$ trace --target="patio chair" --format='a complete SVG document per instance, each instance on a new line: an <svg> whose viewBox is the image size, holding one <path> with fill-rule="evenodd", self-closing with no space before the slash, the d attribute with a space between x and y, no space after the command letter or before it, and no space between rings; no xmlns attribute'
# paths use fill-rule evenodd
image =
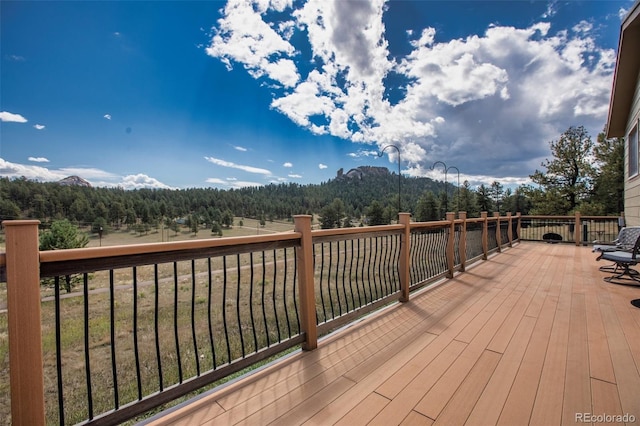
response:
<svg viewBox="0 0 640 426"><path fill-rule="evenodd" d="M617 284L640 285L640 277L638 272L630 267L640 263L640 258L638 254L640 251L640 236L638 236L631 251L605 251L599 256L598 260L602 259L611 261L615 263L615 272L622 271L612 276L603 278L607 282Z"/></svg>
<svg viewBox="0 0 640 426"><path fill-rule="evenodd" d="M640 226L635 226L631 227L622 227L616 239L610 242L593 241L594 245L592 251L600 253L600 256L595 260L600 260L602 253L606 252L621 251L631 251L636 241L640 235ZM615 263L611 265L602 266L598 269L604 272L618 272L618 265Z"/></svg>

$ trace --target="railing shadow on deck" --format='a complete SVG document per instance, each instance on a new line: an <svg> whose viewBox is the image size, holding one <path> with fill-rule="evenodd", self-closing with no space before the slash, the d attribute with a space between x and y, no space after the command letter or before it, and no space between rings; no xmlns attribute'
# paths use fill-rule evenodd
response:
<svg viewBox="0 0 640 426"><path fill-rule="evenodd" d="M446 220L433 222L411 222L409 213L400 213L398 224L392 225L312 231L310 216L295 216L293 232L259 236L52 251L38 251L38 221L5 221L7 253L0 255L0 280L6 277L11 388L11 416L14 424L116 424L147 412L295 347L313 351L319 337L389 303L409 301L409 292L464 270L466 266L522 239L540 239L548 232L563 233L565 241L581 244L590 232L599 236L617 235L617 217L586 217L501 216L469 218L462 212L447 214ZM42 301L40 287L44 281L55 288L52 298ZM72 296L61 293L62 284L74 282L81 289Z"/></svg>

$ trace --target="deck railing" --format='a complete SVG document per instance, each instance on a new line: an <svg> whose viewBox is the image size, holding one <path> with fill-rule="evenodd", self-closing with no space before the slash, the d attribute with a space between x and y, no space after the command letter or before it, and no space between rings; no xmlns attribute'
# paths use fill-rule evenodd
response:
<svg viewBox="0 0 640 426"><path fill-rule="evenodd" d="M521 238L522 227L539 228L538 217L498 216L467 219L465 213L448 213L445 221L411 223L409 214L401 213L398 225L311 231L311 216L295 216L295 231L280 234L167 243L51 251L38 251L38 221L6 221L6 255L0 254L0 276L6 274L11 386L11 412L13 424L116 424L220 380L290 348L315 349L319 336L388 303L409 300L409 292L465 269L470 262L480 260ZM53 295L42 300L41 285L43 281L54 287ZM62 294L63 283L77 283L78 292ZM589 219L576 216L574 224ZM602 229L610 229L604 218Z"/></svg>

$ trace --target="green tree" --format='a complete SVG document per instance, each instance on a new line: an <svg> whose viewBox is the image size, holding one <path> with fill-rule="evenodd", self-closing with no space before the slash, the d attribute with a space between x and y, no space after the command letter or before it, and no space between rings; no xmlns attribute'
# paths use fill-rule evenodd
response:
<svg viewBox="0 0 640 426"><path fill-rule="evenodd" d="M490 193L493 200L495 208L497 212L501 212L501 203L505 195L505 192L502 184L497 181L493 181L490 188Z"/></svg>
<svg viewBox="0 0 640 426"><path fill-rule="evenodd" d="M19 219L21 215L20 208L16 203L11 200L7 199L0 199L0 221L5 220L12 220Z"/></svg>
<svg viewBox="0 0 640 426"><path fill-rule="evenodd" d="M438 219L438 208L436 200L434 194L430 191L426 191L419 199L416 208L415 219L419 222L432 221Z"/></svg>
<svg viewBox="0 0 640 426"><path fill-rule="evenodd" d="M476 193L477 203L480 212L486 212L490 214L493 211L492 204L490 189L483 184L481 184L477 189Z"/></svg>
<svg viewBox="0 0 640 426"><path fill-rule="evenodd" d="M50 229L41 233L39 241L39 247L40 251L65 249L82 248L88 244L89 240L86 235L79 232L77 227L72 224L67 220L60 220L52 222ZM82 275L64 276L61 281L62 288L68 293L72 291L74 287L82 281ZM51 287L55 286L55 281L52 277L41 280L41 285Z"/></svg>
<svg viewBox="0 0 640 426"><path fill-rule="evenodd" d="M606 139L605 133L600 133L597 138L597 142L594 148L594 156L599 167L599 172L594 181L594 185L592 203L600 205L602 210L602 214L618 214L624 211L624 139L620 138Z"/></svg>
<svg viewBox="0 0 640 426"><path fill-rule="evenodd" d="M195 215L190 215L189 218L189 226L192 233L193 231L194 235L197 235L199 228L199 221L197 216Z"/></svg>
<svg viewBox="0 0 640 426"><path fill-rule="evenodd" d="M223 236L223 231L221 225L217 222L213 221L211 230L212 234L217 235L221 237Z"/></svg>
<svg viewBox="0 0 640 426"><path fill-rule="evenodd" d="M233 214L231 210L230 209L226 209L224 213L222 215L221 221L223 226L227 228L231 228L233 225Z"/></svg>
<svg viewBox="0 0 640 426"><path fill-rule="evenodd" d="M384 225L389 223L385 222L384 213L384 209L380 203L376 200L374 200L367 209L365 214L367 218L367 222L369 226L380 225Z"/></svg>
<svg viewBox="0 0 640 426"><path fill-rule="evenodd" d="M562 201L561 203L553 202L554 207L562 209L546 214L566 214L575 210L577 205L588 197L593 184L593 179L595 175L595 169L593 165L593 141L584 127L571 127L562 134L559 140L550 142L550 147L553 158L545 160L541 165L546 168L546 172L537 170L529 178L546 193L544 197L538 198L537 202L549 202L551 197L559 197ZM541 207L536 204L536 209Z"/></svg>
<svg viewBox="0 0 640 426"><path fill-rule="evenodd" d="M326 206L321 210L320 214L320 218L321 228L325 229L329 229L337 227L340 227L342 219L344 215L344 204L341 199L335 198L332 203Z"/></svg>

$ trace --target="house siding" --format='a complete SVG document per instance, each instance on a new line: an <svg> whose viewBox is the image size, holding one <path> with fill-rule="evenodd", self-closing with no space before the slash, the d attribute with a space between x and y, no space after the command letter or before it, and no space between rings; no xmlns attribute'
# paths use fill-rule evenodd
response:
<svg viewBox="0 0 640 426"><path fill-rule="evenodd" d="M640 226L640 175L629 178L628 173L628 161L629 155L627 142L625 145L625 210L626 224L629 226ZM625 141L627 141L628 136L631 131L638 122L640 115L640 71L636 77L635 90L625 134ZM640 136L640 128L639 130L639 138Z"/></svg>

